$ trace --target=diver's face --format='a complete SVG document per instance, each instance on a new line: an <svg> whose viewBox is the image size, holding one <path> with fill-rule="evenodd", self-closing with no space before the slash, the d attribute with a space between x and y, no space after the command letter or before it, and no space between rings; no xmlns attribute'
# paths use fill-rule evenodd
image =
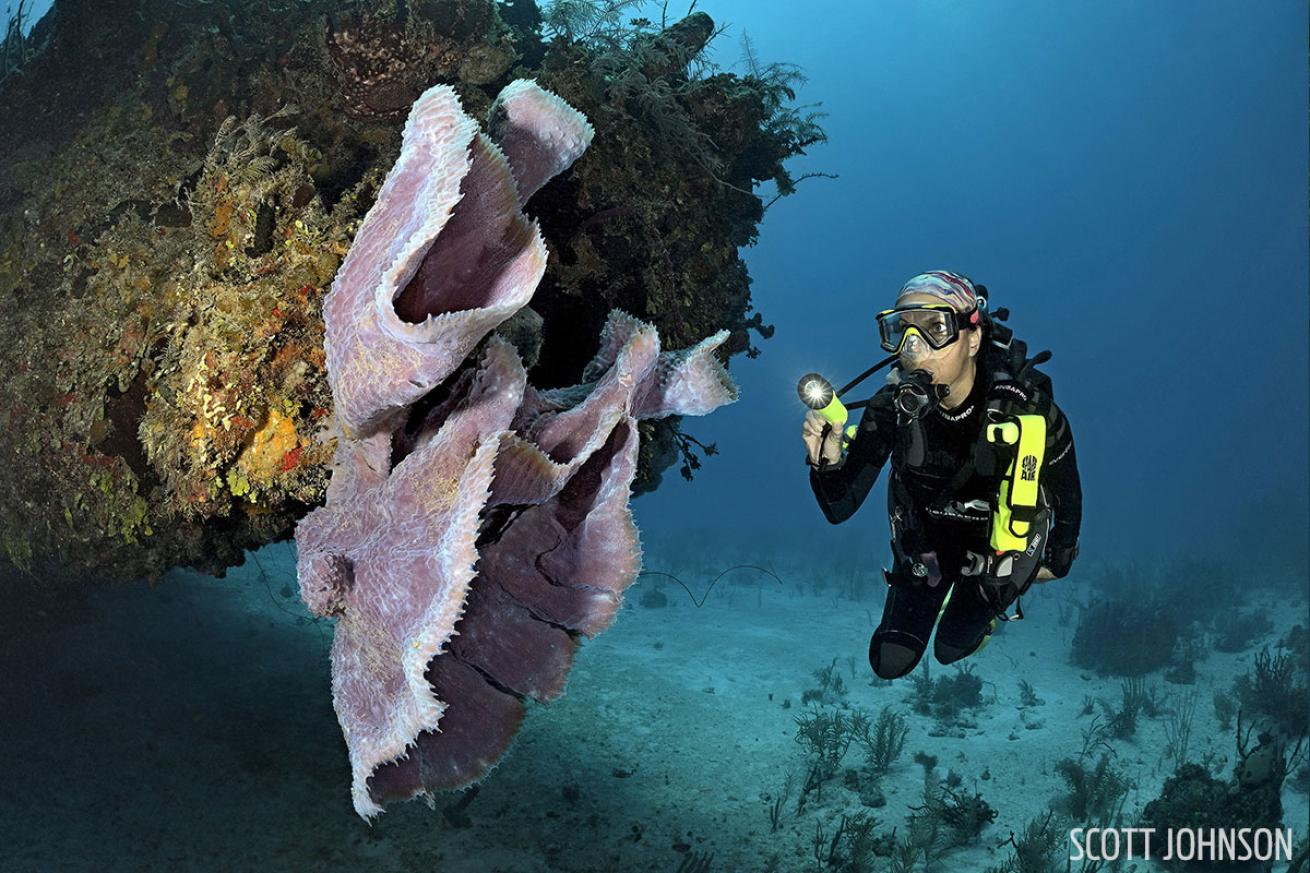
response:
<svg viewBox="0 0 1310 873"><path fill-rule="evenodd" d="M981 341L980 331L975 328L962 330L957 339L942 349L934 350L921 337L911 334L906 340L900 354L901 366L907 371L918 369L927 370L932 376L935 383L949 385L957 384L972 367ZM941 303L940 299L930 294L911 293L898 301L898 305Z"/></svg>

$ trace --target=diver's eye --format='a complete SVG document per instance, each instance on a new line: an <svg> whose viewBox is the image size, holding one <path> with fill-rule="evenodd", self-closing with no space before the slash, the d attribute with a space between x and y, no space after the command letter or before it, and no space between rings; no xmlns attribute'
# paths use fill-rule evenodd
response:
<svg viewBox="0 0 1310 873"><path fill-rule="evenodd" d="M947 335L948 332L945 325L940 323L929 325L929 331L934 338L939 339L944 339Z"/></svg>

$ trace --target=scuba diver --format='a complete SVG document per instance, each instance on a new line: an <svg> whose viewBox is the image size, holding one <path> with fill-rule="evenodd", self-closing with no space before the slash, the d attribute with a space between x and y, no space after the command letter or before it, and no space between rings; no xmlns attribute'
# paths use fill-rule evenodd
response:
<svg viewBox="0 0 1310 873"><path fill-rule="evenodd" d="M812 489L825 516L834 525L847 519L860 507L890 456L888 498L893 568L882 570L889 589L881 621L871 638L869 656L875 674L886 679L901 678L917 666L935 626L934 656L945 665L980 651L1000 622L1023 618L1019 597L1034 583L1065 577L1078 553L1082 496L1070 423L1054 402L1050 378L1034 367L1051 356L1047 351L1028 359L1026 346L1004 324L1006 309L989 312L986 287L952 272L932 271L913 277L901 288L894 307L877 315L882 349L892 354L840 391L815 373L802 379L798 389L810 408L802 426ZM885 385L868 401L843 405L840 396L876 370L891 364ZM846 409L865 407L858 427L845 427Z"/></svg>

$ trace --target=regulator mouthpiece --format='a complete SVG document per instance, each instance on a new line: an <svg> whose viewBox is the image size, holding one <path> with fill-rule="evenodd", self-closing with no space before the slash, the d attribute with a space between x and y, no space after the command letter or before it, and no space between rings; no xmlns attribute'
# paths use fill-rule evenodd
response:
<svg viewBox="0 0 1310 873"><path fill-rule="evenodd" d="M896 408L905 419L917 419L922 417L932 408L937 406L949 390L947 386L934 383L932 375L927 370L917 369L902 375L901 379L896 385L893 401Z"/></svg>

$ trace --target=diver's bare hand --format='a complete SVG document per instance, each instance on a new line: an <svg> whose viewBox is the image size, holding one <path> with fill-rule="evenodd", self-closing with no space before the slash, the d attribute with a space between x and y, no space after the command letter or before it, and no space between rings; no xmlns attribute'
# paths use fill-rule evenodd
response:
<svg viewBox="0 0 1310 873"><path fill-rule="evenodd" d="M821 457L829 465L838 463L841 457L841 433L839 429L831 426L818 411L808 410L805 416L802 429L802 435L807 451L809 460L812 465L818 465ZM826 426L827 436L823 437Z"/></svg>
<svg viewBox="0 0 1310 873"><path fill-rule="evenodd" d="M1040 566L1034 581L1037 582L1042 583L1053 580L1057 578L1051 570L1044 566Z"/></svg>

